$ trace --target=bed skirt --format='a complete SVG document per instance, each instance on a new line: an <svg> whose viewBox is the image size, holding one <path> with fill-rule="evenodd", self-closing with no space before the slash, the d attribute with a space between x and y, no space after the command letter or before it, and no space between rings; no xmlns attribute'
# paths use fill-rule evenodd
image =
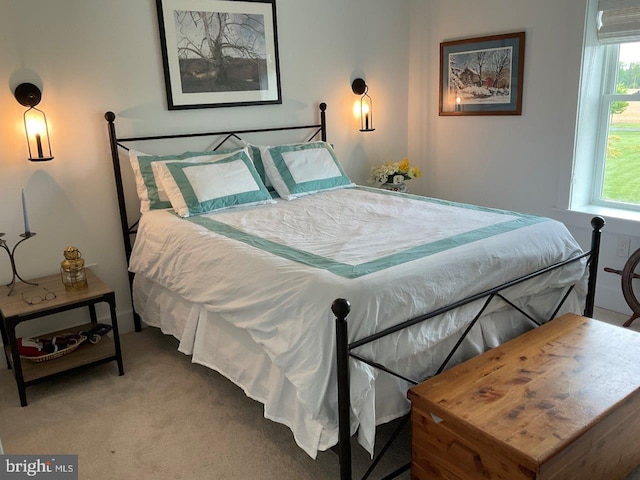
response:
<svg viewBox="0 0 640 480"><path fill-rule="evenodd" d="M338 443L338 429L328 428L305 411L292 384L248 332L221 319L204 305L191 302L141 275L135 275L133 291L134 308L146 325L159 328L165 334L175 337L179 342L178 351L192 357L192 362L202 365L218 372L243 389L247 396L263 404L265 418L285 425L292 431L296 444L314 459L318 453ZM372 454L376 426L407 414L411 408L405 394L412 385L381 371L371 392L372 398L366 399L359 420L359 442ZM534 325L515 311L498 311L480 318L479 325L474 326L448 367L479 354L531 329ZM429 358L420 358L435 368L457 341L457 337L450 337L437 344L429 353ZM580 310L581 306L576 294L571 293L560 313ZM529 300L529 308L537 303L548 308L550 299L544 296ZM549 292L550 297L558 297L557 292Z"/></svg>

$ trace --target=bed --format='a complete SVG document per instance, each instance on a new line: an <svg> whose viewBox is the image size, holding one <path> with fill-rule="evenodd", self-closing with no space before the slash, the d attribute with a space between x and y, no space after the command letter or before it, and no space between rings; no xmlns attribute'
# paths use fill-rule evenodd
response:
<svg viewBox="0 0 640 480"><path fill-rule="evenodd" d="M326 141L326 104L320 104L320 123L265 129L123 138L116 135L114 113L106 114L138 331L142 322L178 339L180 352L192 356L192 361L220 372L264 406L264 416L289 427L297 444L310 456L339 444L341 479L350 478L350 436L357 434L360 445L373 454L376 425L407 415L410 408L405 391L414 384L568 311L592 315L601 219L594 219L592 249L585 253L562 224L551 219L355 185L346 177L334 150ZM135 171L145 158L154 158L151 173L172 201L144 211L133 227L129 225L120 162L127 150ZM203 152L164 156L142 154L127 145L151 141L204 136L221 137L212 151L220 153L220 158L203 158ZM199 188L231 189L238 172L229 166L217 171L226 163L248 170L258 185L244 203L202 200ZM258 147L245 139L254 133L312 131L304 142ZM138 192L141 205L160 199ZM318 174L316 161L325 165Z"/></svg>

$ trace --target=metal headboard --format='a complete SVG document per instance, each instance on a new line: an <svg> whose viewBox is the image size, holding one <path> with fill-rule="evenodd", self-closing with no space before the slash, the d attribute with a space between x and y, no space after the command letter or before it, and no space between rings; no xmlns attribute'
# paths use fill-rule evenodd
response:
<svg viewBox="0 0 640 480"><path fill-rule="evenodd" d="M308 138L309 142L319 135L322 141L327 141L326 114L327 103L319 103L320 123L268 128L244 129L206 132L160 135L151 135L135 137L117 137L115 123L116 115L109 110L104 114L108 125L109 139L114 172L124 246L128 266L132 250L131 235L135 234L137 228L138 220L130 225L127 214L122 173L120 162L119 148L129 150L125 143L132 142L149 141L201 137L219 137L223 138L211 150L216 150L229 140L233 138L242 141L241 135L247 134L299 130L313 130L312 135ZM141 331L141 320L134 310L134 323L136 332ZM129 271L129 279L130 287L132 289L134 274Z"/></svg>

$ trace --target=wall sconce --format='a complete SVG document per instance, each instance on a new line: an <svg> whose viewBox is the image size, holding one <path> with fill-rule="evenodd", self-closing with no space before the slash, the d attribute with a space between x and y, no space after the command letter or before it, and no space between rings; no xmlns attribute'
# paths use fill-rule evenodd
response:
<svg viewBox="0 0 640 480"><path fill-rule="evenodd" d="M362 78L356 78L352 83L352 90L354 94L361 95L360 104L360 121L361 125L360 132L368 132L376 130L373 125L373 115L372 100L368 93L368 87Z"/></svg>
<svg viewBox="0 0 640 480"><path fill-rule="evenodd" d="M24 114L24 123L28 146L30 161L48 161L54 158L51 153L47 120L44 112L34 107L39 104L42 96L41 91L38 87L30 83L22 83L15 88L14 95L17 100L21 105L29 107Z"/></svg>

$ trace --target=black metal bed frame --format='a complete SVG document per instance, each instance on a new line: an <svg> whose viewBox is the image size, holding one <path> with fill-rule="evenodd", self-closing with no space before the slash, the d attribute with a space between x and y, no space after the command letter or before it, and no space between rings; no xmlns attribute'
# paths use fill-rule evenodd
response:
<svg viewBox="0 0 640 480"><path fill-rule="evenodd" d="M540 322L508 299L502 292L504 290L577 261L587 258L589 273L587 294L584 313L588 318L593 316L599 252L601 239L601 231L606 221L601 217L594 217L591 221L592 230L591 247L589 251L538 270L417 317L410 319L371 335L349 343L347 318L351 309L348 299L336 299L331 307L335 317L338 389L339 431L338 451L340 460L340 480L352 480L352 464L351 457L349 361L350 357L404 380L415 386L427 379L416 380L391 370L383 365L355 353L355 349L412 326L473 302L484 301L480 309L466 327L461 336L436 371L435 375L442 372L493 299L498 297L538 326L545 322ZM379 453L374 459L362 478L364 480L369 477L409 419L406 414ZM547 321L554 319L576 284L569 286ZM407 463L385 476L382 480L389 480L397 477L410 468L411 464Z"/></svg>
<svg viewBox="0 0 640 480"><path fill-rule="evenodd" d="M502 295L503 290L577 261L588 257L589 274L588 287L584 316L592 317L593 313L601 233L605 223L603 217L594 217L591 222L592 228L591 249L587 252L523 276L433 311L405 321L384 330L349 343L347 318L351 309L348 299L336 299L330 307L335 316L338 387L339 435L338 448L341 480L352 480L349 381L349 357L353 358L416 385L422 381L408 378L354 352L357 348L462 306L484 299L484 303L438 369L436 375L442 372L489 304L496 297L504 301L537 325L542 324ZM231 138L242 140L241 135L255 133L310 129L315 129L308 142L320 135L322 141L327 141L326 103L319 103L320 123L270 128L248 129L132 137L117 137L115 123L116 115L110 111L105 113L108 129L125 252L128 266L132 250L131 235L136 234L138 221L130 225L128 220L120 160L118 148L129 150L125 143L132 142L202 137L223 137L212 150L216 150ZM362 479L368 478L409 419L408 414L400 423L374 460ZM410 464L406 464L386 476L383 480L395 478L409 469ZM548 320L553 319L572 290L573 284L567 290ZM141 331L141 319L134 310L134 323L136 332ZM132 290L134 274L129 271L129 283Z"/></svg>
<svg viewBox="0 0 640 480"><path fill-rule="evenodd" d="M137 232L138 219L131 226L128 219L118 147L128 151L130 149L123 143L132 142L202 137L223 137L211 150L216 151L229 140L233 138L242 140L241 136L246 134L298 130L313 130L312 134L307 141L311 141L319 135L322 141L326 141L327 137L326 108L326 103L319 103L320 123L304 125L251 129L245 129L191 133L159 135L132 137L118 137L116 133L115 122L116 115L110 111L106 112L105 116L108 126L109 140L114 173L125 252L128 266L132 250L131 236ZM140 332L142 327L140 317L134 310L134 327L136 332ZM134 275L132 272L128 272L130 290L132 293Z"/></svg>

